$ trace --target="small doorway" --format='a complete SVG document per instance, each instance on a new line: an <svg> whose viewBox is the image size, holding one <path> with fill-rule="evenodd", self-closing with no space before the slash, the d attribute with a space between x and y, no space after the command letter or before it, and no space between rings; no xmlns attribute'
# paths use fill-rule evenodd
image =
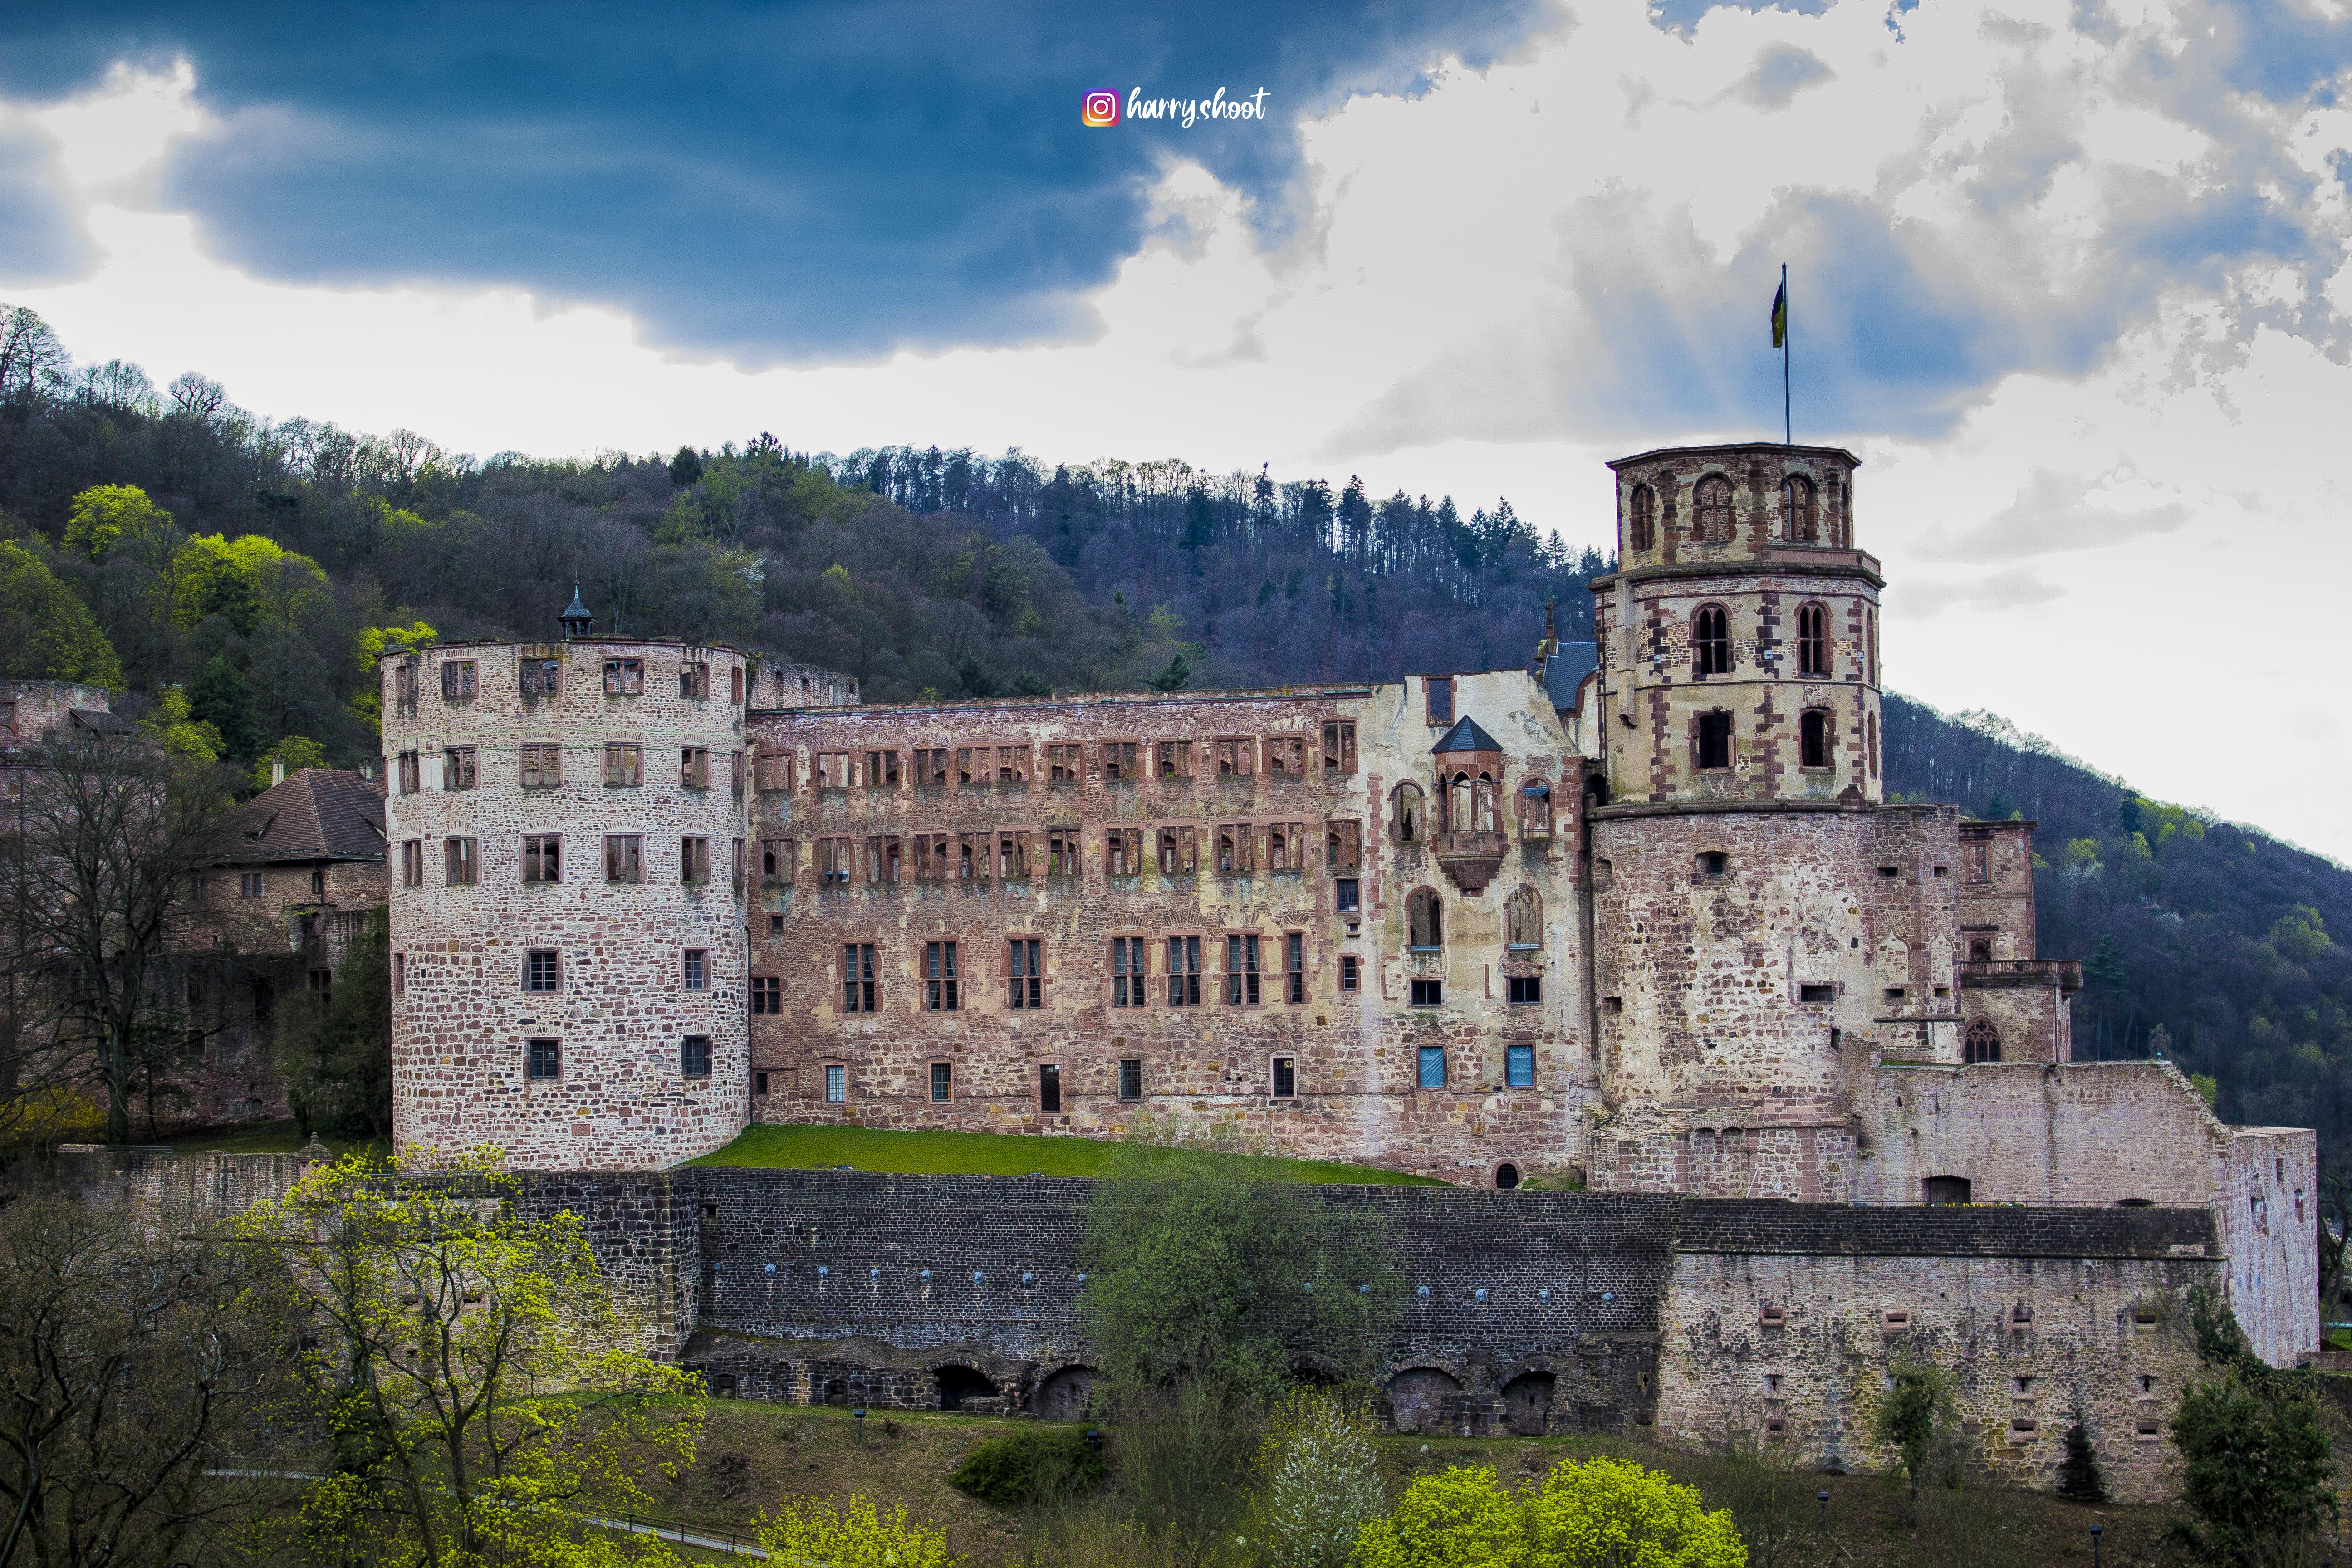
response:
<svg viewBox="0 0 2352 1568"><path fill-rule="evenodd" d="M1923 1180L1923 1203L1931 1205L1964 1205L1971 1201L1972 1184L1969 1178L1947 1175L1927 1177Z"/></svg>

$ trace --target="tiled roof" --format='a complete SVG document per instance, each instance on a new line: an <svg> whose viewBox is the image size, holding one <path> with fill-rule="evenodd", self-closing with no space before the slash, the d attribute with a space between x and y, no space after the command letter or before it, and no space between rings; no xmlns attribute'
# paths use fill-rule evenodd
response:
<svg viewBox="0 0 2352 1568"><path fill-rule="evenodd" d="M317 859L380 860L385 858L383 785L354 772L304 768L240 806L232 816L224 863Z"/></svg>
<svg viewBox="0 0 2352 1568"><path fill-rule="evenodd" d="M1500 752L1501 746L1471 718L1465 715L1459 719L1432 750L1433 754L1486 751Z"/></svg>

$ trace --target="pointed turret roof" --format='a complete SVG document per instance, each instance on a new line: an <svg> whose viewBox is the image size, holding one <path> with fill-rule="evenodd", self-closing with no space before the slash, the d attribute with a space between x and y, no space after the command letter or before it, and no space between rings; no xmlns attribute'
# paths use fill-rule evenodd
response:
<svg viewBox="0 0 2352 1568"><path fill-rule="evenodd" d="M1477 752L1500 752L1502 747L1471 718L1465 714L1433 748L1433 754Z"/></svg>
<svg viewBox="0 0 2352 1568"><path fill-rule="evenodd" d="M579 583L575 580L573 598L560 618L567 635L585 635L593 622L592 616L582 599Z"/></svg>

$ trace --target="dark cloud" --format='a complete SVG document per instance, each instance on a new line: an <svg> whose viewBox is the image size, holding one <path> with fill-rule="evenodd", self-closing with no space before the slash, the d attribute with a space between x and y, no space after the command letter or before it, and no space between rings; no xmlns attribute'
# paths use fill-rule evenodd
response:
<svg viewBox="0 0 2352 1568"><path fill-rule="evenodd" d="M62 182L55 166L55 146L47 137L28 128L0 126L0 279L23 287L62 280L79 275L94 263L96 253L73 208L62 196Z"/></svg>
<svg viewBox="0 0 2352 1568"><path fill-rule="evenodd" d="M218 130L179 146L159 199L194 213L209 250L272 279L350 284L423 280L526 286L547 299L621 305L663 344L757 363L1070 335L1088 329L1078 295L1103 281L1141 239L1150 178L1169 156L1193 157L1253 195L1260 225L1279 230L1299 168L1297 120L1353 90L1413 91L1439 51L1483 64L1524 37L1541 0L1425 5L1386 0L1114 6L1070 0L1013 7L938 0L820 0L776 6L437 4L23 6L0 29L0 92L42 100L93 86L111 62L190 60ZM1168 97L1267 94L1265 122L1081 124L1084 92Z"/></svg>

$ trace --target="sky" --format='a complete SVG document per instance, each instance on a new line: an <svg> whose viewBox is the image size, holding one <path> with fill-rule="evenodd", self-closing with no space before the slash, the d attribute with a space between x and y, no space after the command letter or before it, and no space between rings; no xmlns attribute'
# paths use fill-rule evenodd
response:
<svg viewBox="0 0 2352 1568"><path fill-rule="evenodd" d="M1767 316L1784 263L1791 280L1793 435L1858 453L1857 541L1885 561L1886 683L1948 710L1987 708L2158 797L2202 806L2352 862L2352 718L2336 679L2352 479L2339 455L2352 405L2352 0L2109 5L2094 0L1807 0L1794 8L1609 0L1495 5L1000 5L880 0L777 5L20 6L0 24L0 300L38 310L79 361L135 360L160 384L194 369L257 414L420 431L450 450L562 456L776 437L813 452L898 443L1023 449L1048 461L1164 458L1513 507L1575 544L1610 544L1608 458L1679 442L1779 437L1783 381ZM1150 117L1146 102L1216 100L1263 115ZM1084 98L1116 94L1119 123L1084 124Z"/></svg>

